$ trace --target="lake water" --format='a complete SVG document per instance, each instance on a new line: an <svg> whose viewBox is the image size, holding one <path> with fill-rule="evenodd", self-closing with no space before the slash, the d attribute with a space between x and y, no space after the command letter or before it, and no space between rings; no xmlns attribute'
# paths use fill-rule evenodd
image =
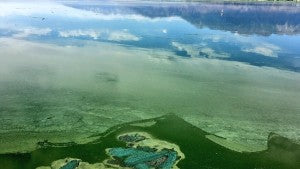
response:
<svg viewBox="0 0 300 169"><path fill-rule="evenodd" d="M148 2L144 3L132 2L99 2L55 1L47 2L27 1L25 2L0 2L0 149L0 153L34 150L36 141L47 140L55 142L74 141L81 144L90 141L87 136L103 132L112 126L131 121L157 117L171 113L208 132L234 141L251 145L261 149L266 148L268 133L274 132L300 143L300 4L287 3L168 3Z"/></svg>

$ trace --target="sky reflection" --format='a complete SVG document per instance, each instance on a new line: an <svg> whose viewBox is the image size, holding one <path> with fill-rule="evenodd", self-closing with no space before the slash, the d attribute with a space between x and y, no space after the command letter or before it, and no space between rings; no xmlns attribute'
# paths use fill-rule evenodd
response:
<svg viewBox="0 0 300 169"><path fill-rule="evenodd" d="M258 66L268 66L300 72L300 62L299 58L300 48L296 45L300 43L300 7L296 4L234 4L226 3L222 4L196 3L185 4L177 3L162 4L156 3L150 3L142 5L137 3L111 3L87 5L83 3L72 3L40 2L44 4L1 2L0 22L0 36L26 39L28 40L65 45L83 45L82 40L89 40L115 43L145 48L160 48L171 51L182 57L201 57L243 62ZM218 57L225 54L227 57Z"/></svg>
<svg viewBox="0 0 300 169"><path fill-rule="evenodd" d="M66 134L65 138L71 138L79 142L90 134L100 133L115 125L126 122L159 116L169 113L174 113L194 125L214 134L234 140L256 145L265 145L268 133L272 131L299 140L300 85L300 47L300 8L298 4L284 4L178 3L114 3L110 2L87 5L82 2L0 2L0 133L27 131L35 132L53 131ZM32 138L27 135L28 147L20 145L19 141L8 142L4 136L0 150L11 151L6 148L27 150L34 147L41 136L37 135ZM57 136L56 141L62 138Z"/></svg>

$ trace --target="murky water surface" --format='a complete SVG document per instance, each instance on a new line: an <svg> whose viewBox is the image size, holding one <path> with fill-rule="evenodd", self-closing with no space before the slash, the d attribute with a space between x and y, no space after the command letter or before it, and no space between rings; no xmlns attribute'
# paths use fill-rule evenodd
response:
<svg viewBox="0 0 300 169"><path fill-rule="evenodd" d="M300 136L300 4L247 3L148 3L94 2L90 3L74 2L24 2L0 2L0 152L26 151L34 149L36 141L44 139L59 142L70 141L85 142L88 135L102 132L115 125L130 121L161 116L169 113L173 113L204 130L231 140L261 147L266 146L266 140L269 132L275 132L299 142Z"/></svg>

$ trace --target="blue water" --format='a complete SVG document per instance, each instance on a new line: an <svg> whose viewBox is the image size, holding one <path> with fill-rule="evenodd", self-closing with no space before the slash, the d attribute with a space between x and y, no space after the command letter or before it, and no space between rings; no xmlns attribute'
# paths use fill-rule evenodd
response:
<svg viewBox="0 0 300 169"><path fill-rule="evenodd" d="M257 66L265 66L300 72L300 35L300 4L246 3L148 3L144 4L136 3L107 3L103 4L99 3L90 4L80 3L64 3L66 9L70 9L76 12L81 11L78 15L83 16L75 18L71 16L61 17L60 13L56 14L55 7L51 13L39 13L26 16L18 14L0 18L0 37L8 37L18 33L24 28L34 28L39 29L50 28L52 32L42 35L27 35L26 39L64 45L83 45L80 40L85 40L109 42L137 47L155 49L159 48L169 50L180 56L187 58L192 57L209 57L202 53L191 55L187 49L179 49L171 44L174 42L186 45L191 45L196 46L195 50L199 50L199 46L202 48L211 48L216 54L225 53L227 57L212 57L212 59L218 59L243 62ZM132 39L132 37L117 40L109 38L109 34L114 31L134 35L138 39ZM59 32L67 32L74 31L76 35L70 35L67 37L62 37ZM92 37L90 33L98 31L99 37ZM92 12L93 16L87 16L83 11ZM86 33L78 34L79 30ZM101 20L96 16L102 16Z"/></svg>

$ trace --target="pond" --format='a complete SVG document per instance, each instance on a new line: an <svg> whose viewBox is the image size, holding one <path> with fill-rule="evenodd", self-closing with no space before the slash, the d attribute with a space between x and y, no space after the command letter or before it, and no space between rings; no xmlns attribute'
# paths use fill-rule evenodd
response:
<svg viewBox="0 0 300 169"><path fill-rule="evenodd" d="M240 2L207 2L95 1L14 1L10 2L2 1L0 5L0 152L0 168L13 168L12 162L24 157L14 157L13 153L28 153L37 151L42 158L43 154L37 147L37 142L64 143L72 143L85 146L96 140L106 139L106 135L98 138L100 133L104 133L120 125L161 117L167 119L161 123L169 126L163 130L170 131L177 128L175 117L180 121L178 125L191 125L201 132L221 138L225 138L230 144L247 145L249 152L266 150L269 144L267 139L271 132L292 140L296 144L300 143L300 3ZM38 162L20 162L16 168L35 168L39 166L50 166L50 162L64 158L78 158L75 152L58 156L63 150L50 149L54 157L47 161L45 157ZM181 145L182 139L194 140L190 143L196 143L195 138L186 138L186 133L176 133L184 138L162 137L160 129L153 125L136 129L146 131L160 139ZM296 155L291 157L289 162L291 169L299 163L300 151L298 146ZM192 163L186 164L189 158L187 149L185 159L178 161L178 168L190 168ZM115 140L106 145L96 145L102 147L101 152L105 154L104 150L110 146L123 145ZM100 162L108 157L99 155L99 160L84 160L91 163ZM208 137L215 143L223 145L218 139ZM225 168L244 165L224 165ZM201 168L199 163L193 168ZM121 133L114 130L115 136ZM209 166L214 169L222 166ZM168 124L167 117L172 117ZM123 132L132 129L127 127ZM108 166L101 163L101 167ZM85 151L81 146L80 151Z"/></svg>

